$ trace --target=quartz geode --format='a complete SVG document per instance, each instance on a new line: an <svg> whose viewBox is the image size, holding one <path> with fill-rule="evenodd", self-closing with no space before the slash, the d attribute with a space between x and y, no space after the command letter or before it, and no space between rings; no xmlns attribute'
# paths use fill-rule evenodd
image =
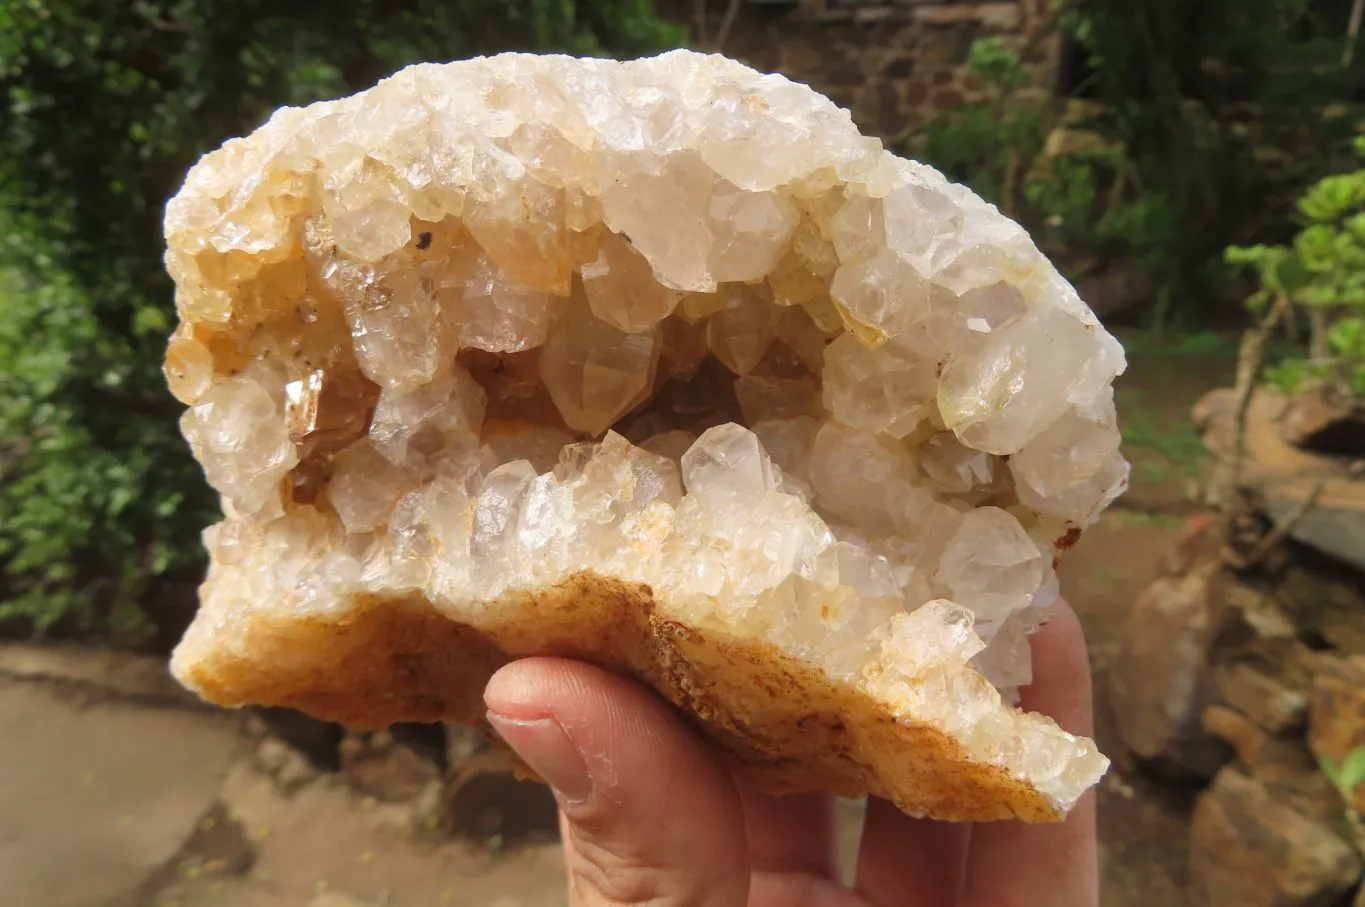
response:
<svg viewBox="0 0 1365 907"><path fill-rule="evenodd" d="M644 679L685 711L764 789L886 795L908 812L950 819L1058 819L1108 765L1092 744L1008 703L1031 675L1026 639L1058 596L1053 558L1126 485L1110 385L1125 365L1122 350L1020 228L968 190L858 134L847 113L810 89L715 56L678 52L630 63L519 55L409 68L356 97L277 112L263 128L204 157L167 208L165 227L180 319L165 361L172 392L189 407L180 424L228 516L204 534L212 559L199 614L173 659L178 677L216 703L289 705L349 723L481 719L481 683L506 659L538 651L580 656Z"/></svg>

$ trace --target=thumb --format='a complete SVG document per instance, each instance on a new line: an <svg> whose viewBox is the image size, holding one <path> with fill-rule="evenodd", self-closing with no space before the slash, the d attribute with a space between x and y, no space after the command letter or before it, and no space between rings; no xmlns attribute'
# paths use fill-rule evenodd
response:
<svg viewBox="0 0 1365 907"><path fill-rule="evenodd" d="M571 904L577 907L635 904L743 907L747 900L749 880L748 854L741 803L731 778L718 759L663 701L642 686L581 662L548 658L531 658L509 664L494 674L484 693L490 724L523 761L551 786L562 811Z"/></svg>

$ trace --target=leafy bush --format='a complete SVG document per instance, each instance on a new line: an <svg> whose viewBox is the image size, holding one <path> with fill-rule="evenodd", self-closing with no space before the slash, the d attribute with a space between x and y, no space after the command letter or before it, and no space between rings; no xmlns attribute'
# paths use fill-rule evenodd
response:
<svg viewBox="0 0 1365 907"><path fill-rule="evenodd" d="M1358 397L1365 397L1365 168L1326 178L1309 187L1296 206L1305 225L1289 245L1264 245L1228 248L1225 259L1232 265L1253 268L1261 285L1249 301L1254 310L1264 309L1278 298L1306 312L1311 331L1309 359L1285 359L1266 374L1272 383L1288 392L1308 378L1323 380ZM1365 139L1356 140L1356 153L1365 161Z"/></svg>
<svg viewBox="0 0 1365 907"><path fill-rule="evenodd" d="M1338 167L1355 125L1349 104L1362 73L1361 54L1349 66L1342 63L1342 32L1350 7L1332 0L1154 0L1054 0L1052 23L1082 46L1087 70L1079 84L1063 86L1078 97L1058 100L1034 86L1022 54L997 37L976 42L969 63L987 88L987 101L945 114L928 125L919 153L1026 223L1062 261L1122 260L1154 287L1157 303L1151 314L1160 322L1168 305L1184 316L1207 314L1210 305L1231 297L1220 259L1226 245L1282 240L1292 200L1310 178Z"/></svg>
<svg viewBox="0 0 1365 907"><path fill-rule="evenodd" d="M1092 104L1062 103L1030 87L1031 77L1019 54L998 36L975 40L968 59L969 70L984 84L988 100L938 117L927 126L919 152L953 178L966 182L1007 214L1029 225L1049 254L1073 261L1109 256L1123 257L1140 268L1160 263L1164 238L1178 231L1175 213L1162 193L1137 191L1133 164L1121 145L1096 129L1092 119L1104 109Z"/></svg>
<svg viewBox="0 0 1365 907"><path fill-rule="evenodd" d="M1231 296L1220 263L1225 245L1280 239L1294 198L1315 175L1335 168L1348 150L1354 123L1341 101L1353 97L1361 75L1361 65L1342 66L1343 35L1351 4L1337 0L1158 0L1138 4L1117 0L1073 4L1062 20L1085 48L1091 66L1087 91L1105 107L1094 127L1122 146L1132 166L1133 203L1151 210L1134 216L1146 221L1133 235L1142 239L1144 267L1187 313Z"/></svg>
<svg viewBox="0 0 1365 907"><path fill-rule="evenodd" d="M1045 134L1045 105L1019 102L1018 91L1028 85L1031 76L1022 63L1019 52L1007 46L1000 37L986 37L973 41L967 63L969 72L983 82L989 99L986 103L969 106L931 122L924 136L923 153L949 176L969 180L978 193L997 202L1009 214L1016 210L1023 171L1040 151Z"/></svg>
<svg viewBox="0 0 1365 907"><path fill-rule="evenodd" d="M0 618L43 631L60 622L85 631L109 631L137 624L140 602L154 578L194 569L200 557L198 533L216 507L174 426L178 408L165 391L159 368L172 318L172 288L161 267L161 208L195 158L231 135L249 131L279 104L299 104L356 90L411 61L455 58L510 49L635 55L683 43L684 34L654 15L649 0L363 0L340 7L297 0L16 0L0 6L0 378Z"/></svg>

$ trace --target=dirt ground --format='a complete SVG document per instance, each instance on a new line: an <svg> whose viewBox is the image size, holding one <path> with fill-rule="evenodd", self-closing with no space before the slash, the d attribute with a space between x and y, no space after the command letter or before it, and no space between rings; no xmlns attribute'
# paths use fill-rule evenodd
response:
<svg viewBox="0 0 1365 907"><path fill-rule="evenodd" d="M1123 621L1122 611L1147 584L1174 537L1176 522L1134 518L1125 511L1107 516L1087 534L1066 562L1063 589L1084 623L1095 676L1097 744L1114 762L1098 791L1104 907L1181 907L1185 902L1187 831L1194 791L1181 792L1146 776L1128 759L1118 739L1108 700L1108 666L1118 649ZM1114 551L1125 553L1117 564Z"/></svg>
<svg viewBox="0 0 1365 907"><path fill-rule="evenodd" d="M559 854L552 843L507 847L500 840L469 843L439 842L421 828L409 808L378 803L353 792L332 775L315 776L288 795L243 755L241 720L173 705L92 700L48 683L7 677L0 674L0 901L39 907L318 907L449 905L456 907L557 907L565 902ZM1233 363L1226 343L1179 349L1138 337L1131 370L1119 383L1118 398L1128 454L1135 464L1132 492L1091 529L1063 563L1063 588L1086 624L1096 674L1099 744L1116 762L1100 789L1104 907L1180 907L1184 904L1186 832L1192 792L1175 790L1147 778L1123 756L1107 706L1107 668L1118 646L1125 610L1148 582L1189 511L1205 464L1188 418L1189 407L1205 390L1228 382ZM856 851L861 805L845 802L840 811L845 859Z"/></svg>
<svg viewBox="0 0 1365 907"><path fill-rule="evenodd" d="M1062 563L1062 589L1085 625L1095 679L1097 744L1115 763L1098 790L1104 907L1184 907L1187 876L1188 822L1196 791L1154 780L1135 766L1119 742L1109 704L1109 666L1119 648L1128 607L1156 574L1161 560L1180 531L1184 516L1199 509L1198 496L1209 463L1189 418L1190 406L1209 390L1232 383L1236 352L1231 339L1209 336L1181 347L1151 337L1123 338L1130 354L1130 369L1115 385L1125 453L1134 466L1130 491L1087 532Z"/></svg>

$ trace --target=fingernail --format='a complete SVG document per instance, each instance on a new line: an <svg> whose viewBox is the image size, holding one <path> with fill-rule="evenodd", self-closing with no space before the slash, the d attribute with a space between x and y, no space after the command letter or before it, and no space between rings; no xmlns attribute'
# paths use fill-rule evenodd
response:
<svg viewBox="0 0 1365 907"><path fill-rule="evenodd" d="M491 711L486 714L489 723L522 760L552 788L562 804L586 801L592 792L592 782L585 761L559 723L550 718L530 719L515 719Z"/></svg>

